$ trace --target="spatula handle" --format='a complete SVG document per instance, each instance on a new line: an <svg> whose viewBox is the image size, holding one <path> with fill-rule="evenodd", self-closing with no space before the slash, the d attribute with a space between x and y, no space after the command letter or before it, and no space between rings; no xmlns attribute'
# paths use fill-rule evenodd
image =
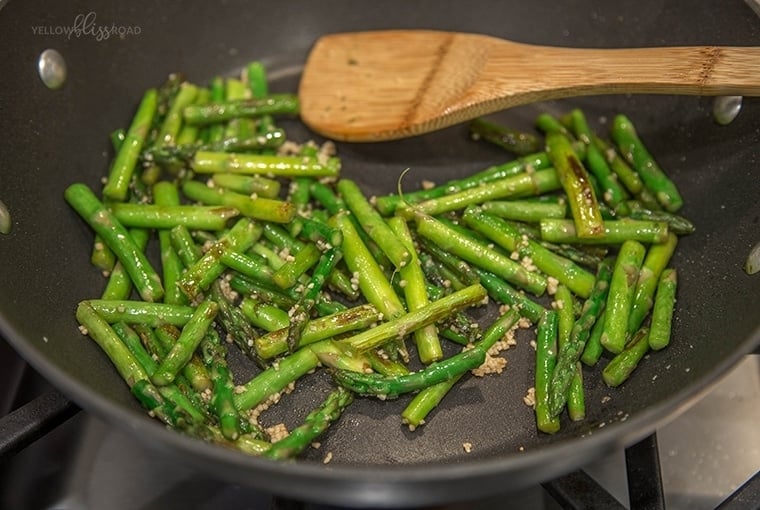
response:
<svg viewBox="0 0 760 510"><path fill-rule="evenodd" d="M639 93L705 95L760 95L760 47L717 47L713 46L618 49L531 48L527 45L520 45L523 51L515 52L514 43L508 43L504 52L493 54L483 72L483 77L490 75L499 67L503 72L515 63L514 59L520 59L519 68L524 72L526 67L525 56L531 54L535 56L530 66L536 68L532 83L525 83L532 88L536 88L535 80L545 83L547 95L542 98L611 93ZM514 75L510 79L510 87L514 87Z"/></svg>

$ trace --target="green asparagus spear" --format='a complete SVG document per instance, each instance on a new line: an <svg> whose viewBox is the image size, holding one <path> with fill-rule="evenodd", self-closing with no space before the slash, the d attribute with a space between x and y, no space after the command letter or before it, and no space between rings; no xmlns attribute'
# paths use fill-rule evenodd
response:
<svg viewBox="0 0 760 510"><path fill-rule="evenodd" d="M264 149L278 149L285 141L285 132L280 129L275 129L263 134L240 134L237 129L227 137L223 132L223 137L213 142L205 143L188 139L193 136L192 131L197 131L200 126L185 125L177 138L177 145L155 145L145 150L142 154L143 160L175 171L188 165L198 151L203 151L215 153L244 153L260 151Z"/></svg>
<svg viewBox="0 0 760 510"><path fill-rule="evenodd" d="M326 215L324 219L316 219L315 211L311 211L314 218L310 218L303 216L299 216L290 223L290 234L297 238L306 239L315 243L322 244L321 248L336 247L342 245L342 235L339 230L331 227L326 222L330 220Z"/></svg>
<svg viewBox="0 0 760 510"><path fill-rule="evenodd" d="M111 361L121 376L130 387L134 386L139 380L148 380L148 375L138 361L120 339L108 323L95 310L88 301L83 301L77 306L76 317L82 328L82 333L90 336L101 348Z"/></svg>
<svg viewBox="0 0 760 510"><path fill-rule="evenodd" d="M211 289L210 296L219 305L219 309L216 319L225 331L227 336L227 340L233 343L249 358L261 366L264 362L258 357L255 347L254 342L258 335L244 313L234 302L236 296L230 296L229 293L224 291L222 281L218 280L212 284Z"/></svg>
<svg viewBox="0 0 760 510"><path fill-rule="evenodd" d="M282 391L290 384L317 367L319 360L310 348L306 347L300 349L289 355L280 359L272 366L254 377L242 387L242 391L234 395L234 401L238 410L243 412L255 407L271 396Z"/></svg>
<svg viewBox="0 0 760 510"><path fill-rule="evenodd" d="M424 247L424 251L419 252L417 257L420 263L420 266L426 279L433 284L443 289L450 290L461 290L465 285L456 273L450 270L431 255L430 247L436 245L433 243L427 243L424 239L420 239L420 245ZM441 253L445 250L438 248L436 252Z"/></svg>
<svg viewBox="0 0 760 510"><path fill-rule="evenodd" d="M644 327L635 333L631 340L627 343L625 349L616 355L605 367L602 372L602 377L605 383L611 387L617 387L627 380L649 349L648 337L650 328Z"/></svg>
<svg viewBox="0 0 760 510"><path fill-rule="evenodd" d="M183 225L191 229L198 229L219 231L225 228L228 219L238 216L239 212L236 208L230 207L205 206L195 205L174 205L118 203L110 205L110 209L113 214L124 226L144 228L170 229L177 225Z"/></svg>
<svg viewBox="0 0 760 510"><path fill-rule="evenodd" d="M404 423L408 425L410 430L414 430L425 423L426 418L429 414L442 400L445 396L462 377L465 372L441 382L427 387L418 392L406 407L402 413L402 419Z"/></svg>
<svg viewBox="0 0 760 510"><path fill-rule="evenodd" d="M220 76L215 76L210 83L210 97L209 104L219 104L225 102L225 80ZM223 139L225 130L225 123L217 123L206 126L204 130L205 136L203 140L208 143L213 143Z"/></svg>
<svg viewBox="0 0 760 510"><path fill-rule="evenodd" d="M147 345L151 345L152 353L160 361L166 358L167 356L175 346L182 333L178 327L167 324L163 324L153 329L149 328L144 325L136 324L135 329L140 335L143 342ZM183 377L188 383L196 392L202 392L211 388L212 384L210 376L199 355L193 353L188 361L174 380L174 384L181 385Z"/></svg>
<svg viewBox="0 0 760 510"><path fill-rule="evenodd" d="M393 217L388 220L388 224L395 234L404 245L411 257L409 263L399 270L400 276L404 282L403 290L407 305L410 311L416 310L423 307L429 303L424 274L421 270L411 234L405 221L399 217ZM421 362L427 364L443 357L443 353L435 324L431 324L414 331L414 339Z"/></svg>
<svg viewBox="0 0 760 510"><path fill-rule="evenodd" d="M245 254L233 251L225 251L220 259L224 265L246 276L263 284L272 286L276 285L273 278L274 270L266 263L265 259L254 254Z"/></svg>
<svg viewBox="0 0 760 510"><path fill-rule="evenodd" d="M249 321L253 325L268 332L274 332L288 327L289 323L289 318L286 310L266 302L261 302L255 297L245 297L240 304L240 309ZM257 346L257 351L262 357L267 358L275 356L264 356L258 348L259 341L266 342L268 335L264 335L253 340ZM275 354L279 354L287 350L287 345L282 351Z"/></svg>
<svg viewBox="0 0 760 510"><path fill-rule="evenodd" d="M667 240L669 232L667 223L661 222L625 219L605 221L602 224L603 231L601 235L592 238L579 236L572 220L546 219L540 222L542 240L557 243L564 243L571 244L575 243L588 244L621 244L627 240L633 240L645 243L652 243L656 244L663 243Z"/></svg>
<svg viewBox="0 0 760 510"><path fill-rule="evenodd" d="M340 170L340 160L336 158L329 158L324 164L317 160L298 156L286 156L197 151L192 159L192 167L195 172L201 174L225 172L239 174L290 177L337 177Z"/></svg>
<svg viewBox="0 0 760 510"><path fill-rule="evenodd" d="M309 345L324 339L336 337L346 333L367 328L378 322L381 318L381 314L373 305L363 304L352 308L316 318L307 322L299 340L299 346ZM271 329L269 333L256 338L255 342L256 348L260 356L265 359L273 358L288 351L287 339L289 330L289 322L285 313L285 323L276 329ZM241 306L248 316L251 310L252 300L244 300ZM257 310L263 313L265 305L258 305Z"/></svg>
<svg viewBox="0 0 760 510"><path fill-rule="evenodd" d="M286 250L291 254L297 254L306 244L297 239L293 238L285 229L277 225L268 222L264 227L264 236L282 250ZM343 272L340 268L336 268L329 274L329 285L343 294L350 300L354 300L358 297L358 293L348 275Z"/></svg>
<svg viewBox="0 0 760 510"><path fill-rule="evenodd" d="M424 262L427 264L436 265L442 276L446 277L451 280L456 280L460 284L454 289L458 290L463 287L469 285L479 282L479 276L475 270L465 261L453 254L442 249L428 240L422 238L417 241L425 252L430 254L432 258ZM402 221L400 217L395 217Z"/></svg>
<svg viewBox="0 0 760 510"><path fill-rule="evenodd" d="M93 244L90 260L93 265L102 270L106 274L110 274L116 262L116 258L113 253L97 234L96 235Z"/></svg>
<svg viewBox="0 0 760 510"><path fill-rule="evenodd" d="M353 223L348 215L340 213L330 218L330 225L340 230L344 241L341 246L346 263L349 269L358 279L358 287L365 299L383 313L386 319L392 319L401 315L405 312L404 307L382 270L360 237Z"/></svg>
<svg viewBox="0 0 760 510"><path fill-rule="evenodd" d="M621 153L636 170L644 183L656 196L658 202L670 212L676 212L682 207L683 201L676 186L661 169L639 137L633 124L629 118L622 114L617 116L613 119L612 130L612 136L618 146Z"/></svg>
<svg viewBox="0 0 760 510"><path fill-rule="evenodd" d="M147 380L141 380L132 387L132 392L144 406L162 421L177 429L194 435L204 429L207 416L199 405L182 392L177 386L171 385L158 388L153 385ZM145 400L149 394L152 398L154 406ZM160 395L161 399L157 399L156 395Z"/></svg>
<svg viewBox="0 0 760 510"><path fill-rule="evenodd" d="M286 310L294 305L298 298L277 290L273 290L270 286L256 282L256 281L242 275L236 274L230 278L229 282L232 289L241 294L251 297L259 302L282 308L285 316L287 315ZM255 323L254 318L250 317L248 319ZM264 326L256 324L260 327L264 327Z"/></svg>
<svg viewBox="0 0 760 510"><path fill-rule="evenodd" d="M580 359L586 366L594 367L605 350L601 343L601 336L604 332L605 310L602 310L602 312L594 324Z"/></svg>
<svg viewBox="0 0 760 510"><path fill-rule="evenodd" d="M182 187L183 193L190 199L212 206L220 206L224 205L233 208L245 216L262 221L268 221L280 223L288 223L295 217L296 209L292 203L276 199L253 197L222 188L212 188L198 181L186 181Z"/></svg>
<svg viewBox="0 0 760 510"><path fill-rule="evenodd" d="M185 418L180 408L167 402L157 388L151 384L149 380L141 379L131 386L131 392L141 404L146 409L154 416L170 427L180 430L186 429L191 420Z"/></svg>
<svg viewBox="0 0 760 510"><path fill-rule="evenodd" d="M667 266L675 250L678 241L677 236L671 233L663 244L652 244L647 252L640 270L628 320L627 332L630 336L639 329L652 308L654 301L656 288L661 274Z"/></svg>
<svg viewBox="0 0 760 510"><path fill-rule="evenodd" d="M205 363L209 371L213 383L211 403L211 407L219 420L219 425L222 435L226 438L233 441L241 435L241 418L233 403L234 385L231 374L226 362L226 350L221 344L218 336L212 328L201 342Z"/></svg>
<svg viewBox="0 0 760 510"><path fill-rule="evenodd" d="M682 216L664 211L646 209L641 202L632 200L625 202L629 209L628 217L637 220L645 220L663 222L668 224L669 231L678 235L686 235L695 232L695 226L686 218Z"/></svg>
<svg viewBox="0 0 760 510"><path fill-rule="evenodd" d="M584 113L579 109L575 109L571 111L572 129L577 138L586 144L586 150L585 161L589 171L596 177L603 192L602 197L604 201L614 208L619 206L621 211L627 211L627 207L624 202L628 194L618 181L617 175L613 173L603 153L593 142L594 136L586 120Z"/></svg>
<svg viewBox="0 0 760 510"><path fill-rule="evenodd" d="M413 430L424 423L427 416L440 402L447 393L462 378L464 372L449 379L422 389L407 406L402 413L402 420ZM479 347L487 351L511 329L512 329L519 319L519 314L513 309L503 314L493 322L484 333Z"/></svg>
<svg viewBox="0 0 760 510"><path fill-rule="evenodd" d="M327 339L312 344L308 347L315 353L323 366L333 369L347 370L357 372L366 372L370 371L372 365L364 353L359 353L347 346L331 339Z"/></svg>
<svg viewBox="0 0 760 510"><path fill-rule="evenodd" d="M504 200L500 201L492 201L486 202L481 205L483 211L498 217L511 220L527 222L538 222L542 219L547 218L555 218L560 219L566 217L567 206L564 200L556 201L518 200Z"/></svg>
<svg viewBox="0 0 760 510"><path fill-rule="evenodd" d="M188 297L193 298L200 292L208 288L213 281L221 275L225 266L220 260L226 250L245 251L259 238L262 232L262 227L247 218L242 218L192 266L188 267L180 280L179 284Z"/></svg>
<svg viewBox="0 0 760 510"><path fill-rule="evenodd" d="M569 129L556 117L548 113L545 112L540 114L536 117L535 122L537 129L541 131L547 135L551 133L558 133L572 140L573 136Z"/></svg>
<svg viewBox="0 0 760 510"><path fill-rule="evenodd" d="M556 311L547 309L537 324L536 345L535 394L535 406L536 424L539 431L550 434L558 432L560 428L560 422L556 414L551 412L551 383L557 359L557 347L558 319Z"/></svg>
<svg viewBox="0 0 760 510"><path fill-rule="evenodd" d="M676 299L677 281L677 273L675 269L665 269L660 276L651 319L650 332L648 340L650 349L659 350L665 348L670 342L672 319Z"/></svg>
<svg viewBox="0 0 760 510"><path fill-rule="evenodd" d="M537 152L541 149L541 144L538 138L532 134L520 131L488 121L482 118L472 120L469 126L470 133L473 139L482 139L498 146L514 154L522 156Z"/></svg>
<svg viewBox="0 0 760 510"><path fill-rule="evenodd" d="M576 295L586 298L590 295L595 280L593 275L570 260L560 256L548 250L539 244L524 237L508 223L502 219L484 212L477 207L469 207L464 213L463 218L466 224L490 239L507 250L518 253L521 259L528 259L546 275L554 277L561 283L568 286Z"/></svg>
<svg viewBox="0 0 760 510"><path fill-rule="evenodd" d="M117 154L113 162L103 193L104 197L117 201L122 201L126 200L130 183L141 151L156 113L158 99L157 90L149 89L145 93L134 118L127 132L125 140Z"/></svg>
<svg viewBox="0 0 760 510"><path fill-rule="evenodd" d="M635 241L627 241L622 245L616 261L610 285L606 308L604 332L601 337L601 343L609 351L616 354L622 351L626 342L630 314L641 266L645 255L646 249L642 244Z"/></svg>
<svg viewBox="0 0 760 510"><path fill-rule="evenodd" d="M553 304L556 308L558 317L558 349L561 352L565 344L570 340L570 336L575 323L575 315L573 310L574 298L569 288L563 285L559 285L555 295L555 300ZM572 376L567 395L567 408L569 417L574 421L581 421L585 416L585 401L582 374L579 364L576 361L576 367Z"/></svg>
<svg viewBox="0 0 760 510"><path fill-rule="evenodd" d="M225 131L224 133L225 137L247 137L255 133L255 119L250 117L234 116L226 119L220 119L221 122L226 122ZM225 80L225 104L236 104L245 100L251 99L250 91L243 79L233 78L232 77ZM213 107L211 111L216 111ZM208 123L203 124L208 125Z"/></svg>
<svg viewBox="0 0 760 510"><path fill-rule="evenodd" d="M111 327L148 375L150 375L154 372L158 365L156 361L143 346L141 342L140 337L135 330L122 321L111 325Z"/></svg>
<svg viewBox="0 0 760 510"><path fill-rule="evenodd" d="M411 257L406 245L400 241L377 211L373 208L355 182L345 178L338 181L337 188L349 209L357 219L359 223L369 236L383 251L396 268L401 268L408 264Z"/></svg>
<svg viewBox="0 0 760 510"><path fill-rule="evenodd" d="M181 327L187 323L192 315L193 309L189 306L126 300L106 300L94 299L87 302L106 321L111 324L122 321L128 324L145 324L152 327L156 327L162 324L170 324Z"/></svg>
<svg viewBox="0 0 760 510"><path fill-rule="evenodd" d="M256 175L251 176L234 174L216 173L213 177L213 181L215 185L239 193L246 195L256 195L263 198L275 198L279 196L281 185L279 181Z"/></svg>
<svg viewBox="0 0 760 510"><path fill-rule="evenodd" d="M291 351L295 350L302 338L302 334L309 320L311 310L315 307L320 293L334 268L342 257L342 253L338 247L332 247L320 256L318 263L314 270L310 279L301 297L298 301L288 312L290 319L290 323L288 329L287 342L288 346Z"/></svg>
<svg viewBox="0 0 760 510"><path fill-rule="evenodd" d="M131 278L122 264L117 261L110 273L108 282L101 296L101 299L110 300L120 300L129 298L133 287ZM150 231L143 229L131 229L129 233L138 249L144 251L149 239Z"/></svg>
<svg viewBox="0 0 760 510"><path fill-rule="evenodd" d="M348 208L344 200L335 193L331 188L324 184L318 181L313 183L310 189L311 195L316 201L324 207L331 217L340 213L348 214ZM384 253L370 238L353 215L349 215L349 217L357 233L371 253L378 264L383 267L390 267L391 263L387 258Z"/></svg>
<svg viewBox="0 0 760 510"><path fill-rule="evenodd" d="M611 171L616 175L619 180L632 195L639 195L643 188L643 184L637 172L631 168L615 149L606 142L594 135L593 140L594 144L604 156Z"/></svg>
<svg viewBox="0 0 760 510"><path fill-rule="evenodd" d="M500 303L514 307L523 316L527 318L533 323L537 323L543 313L544 308L540 305L512 287L503 280L492 273L483 270L476 267L474 270L479 274L480 282L487 290L490 297Z"/></svg>
<svg viewBox="0 0 760 510"><path fill-rule="evenodd" d="M184 380L182 376L178 376L176 384L161 387L157 390L164 398L180 408L193 420L198 423L203 423L208 415L207 407L193 388L189 388L190 384ZM156 350L154 354L149 353L143 343L143 335L139 333L124 323L116 323L112 327L145 370L150 377L158 367L158 360L162 359L166 352L158 343L158 339L145 343L151 345L151 350ZM153 331L148 328L141 328L143 333ZM151 338L155 336L150 334Z"/></svg>
<svg viewBox="0 0 760 510"><path fill-rule="evenodd" d="M263 98L246 99L202 106L195 105L187 106L183 111L184 121L192 125L202 125L223 122L238 118L246 118L259 117L263 115L284 114L294 115L298 113L299 105L297 97L292 94L273 94Z"/></svg>
<svg viewBox="0 0 760 510"><path fill-rule="evenodd" d="M175 251L186 267L189 267L202 257L202 253L200 247L196 244L189 230L185 227L180 225L175 227L170 230L171 241Z"/></svg>
<svg viewBox="0 0 760 510"><path fill-rule="evenodd" d="M613 267L613 261L608 257L600 265L597 271L596 282L592 293L584 303L581 313L573 327L568 340L559 352L549 388L549 410L552 416L560 414L567 401L568 390L577 369L577 362L583 351L591 330L604 308L609 290Z"/></svg>
<svg viewBox="0 0 760 510"><path fill-rule="evenodd" d="M262 62L258 61L251 61L246 67L246 74L247 82L253 98L261 98L267 96L269 92L266 69Z"/></svg>
<svg viewBox="0 0 760 510"><path fill-rule="evenodd" d="M542 295L546 287L546 279L541 275L529 271L524 267L510 258L467 236L449 227L444 223L427 215L417 214L415 218L419 235L435 243L441 248L458 256L473 265L493 273L511 283L537 295Z"/></svg>
<svg viewBox="0 0 760 510"><path fill-rule="evenodd" d="M176 137L176 146L195 144L200 142L199 137L201 133L201 127L188 125L183 123ZM209 103L211 96L210 90L206 88L198 88L194 103L198 105L204 105Z"/></svg>
<svg viewBox="0 0 760 510"><path fill-rule="evenodd" d="M171 242L171 232L167 229L162 229L158 231L163 282L165 292L164 302L171 304L187 304L188 300L177 284L184 269L184 264L175 250ZM157 206L179 206L180 198L175 184L168 181L162 181L153 185L153 195Z"/></svg>
<svg viewBox="0 0 760 510"><path fill-rule="evenodd" d="M66 200L102 239L114 253L129 275L142 298L147 301L160 301L163 297L163 290L160 278L144 254L136 245L126 229L103 205L85 184L77 183L69 186L65 191L64 196Z"/></svg>
<svg viewBox="0 0 760 510"><path fill-rule="evenodd" d="M576 155L569 140L565 136L558 133L548 133L546 142L548 154L555 168L560 181L568 197L574 224L578 237L583 238L593 238L601 236L604 230L595 192L590 184L590 180L586 169Z"/></svg>
<svg viewBox="0 0 760 510"><path fill-rule="evenodd" d="M474 188L524 172L531 173L537 170L542 170L550 167L549 159L545 152L540 152L501 164L492 166L467 177L449 181L442 185L416 191L405 193L401 196L397 194L392 194L376 198L375 206L382 215L389 216L393 214L401 203L413 204Z"/></svg>
<svg viewBox="0 0 760 510"><path fill-rule="evenodd" d="M294 204L298 213L303 213L308 207L310 199L310 189L313 179L308 177L297 177L291 181L288 191L288 200Z"/></svg>
<svg viewBox="0 0 760 510"><path fill-rule="evenodd" d="M388 398L393 399L402 394L416 391L448 380L469 370L475 369L485 361L486 350L476 346L453 356L432 363L420 371L401 376L389 377L374 373L362 373L344 370L338 370L333 373L333 377L338 384L361 395L374 395L384 399Z"/></svg>
<svg viewBox="0 0 760 510"><path fill-rule="evenodd" d="M319 248L314 244L307 244L296 253L290 257L293 257L275 271L273 275L273 281L282 289L287 289L292 287L299 279L303 275L320 260L321 254Z"/></svg>
<svg viewBox="0 0 760 510"><path fill-rule="evenodd" d="M170 384L176 377L178 373L189 360L206 334L218 311L218 306L214 301L205 300L197 307L189 321L184 327L179 338L168 354L161 362L155 373L151 377L151 381L158 386Z"/></svg>
<svg viewBox="0 0 760 510"><path fill-rule="evenodd" d="M198 93L198 87L188 82L182 82L176 95L170 105L157 136L156 144L160 146L169 145L176 145L176 138L180 131L183 122L182 115L183 109L194 102Z"/></svg>
<svg viewBox="0 0 760 510"><path fill-rule="evenodd" d="M529 173L522 173L491 182L487 185L475 187L411 205L405 205L397 208L395 212L409 219L417 213L424 213L435 216L447 212L463 209L469 205L478 204L488 201L537 195L556 190L561 187L557 172L553 169L549 168Z"/></svg>
<svg viewBox="0 0 760 510"><path fill-rule="evenodd" d="M292 430L288 436L274 443L264 454L267 458L278 459L292 458L309 446L317 438L326 431L329 426L339 418L342 413L353 400L353 394L347 390L340 387L332 391L321 405L307 416L303 424Z"/></svg>
<svg viewBox="0 0 760 510"><path fill-rule="evenodd" d="M109 136L114 151L118 152L126 139L126 131L120 128L113 131Z"/></svg>
<svg viewBox="0 0 760 510"><path fill-rule="evenodd" d="M420 308L383 323L371 329L345 339L341 341L360 351L368 350L378 347L389 340L401 338L417 329L436 322L444 317L457 311L481 302L487 295L485 290L480 284L476 284L451 294Z"/></svg>

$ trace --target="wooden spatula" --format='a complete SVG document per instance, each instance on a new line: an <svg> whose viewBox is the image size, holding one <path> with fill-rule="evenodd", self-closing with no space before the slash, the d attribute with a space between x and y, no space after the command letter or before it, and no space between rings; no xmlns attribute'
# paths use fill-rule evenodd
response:
<svg viewBox="0 0 760 510"><path fill-rule="evenodd" d="M620 49L574 49L521 44L483 35L423 30L391 30L326 35L317 41L308 58L299 88L302 120L315 131L336 140L349 141L378 141L402 138L435 130L503 109L537 101L584 95L635 93L760 96L760 47L683 47Z"/></svg>

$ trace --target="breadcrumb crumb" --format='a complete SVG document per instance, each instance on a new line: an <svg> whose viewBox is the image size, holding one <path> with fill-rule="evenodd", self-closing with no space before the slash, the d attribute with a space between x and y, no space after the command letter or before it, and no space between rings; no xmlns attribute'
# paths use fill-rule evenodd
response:
<svg viewBox="0 0 760 510"><path fill-rule="evenodd" d="M266 432L272 442L275 442L283 439L289 435L289 432L287 428L284 423L279 423L265 429Z"/></svg>
<svg viewBox="0 0 760 510"><path fill-rule="evenodd" d="M507 359L500 354L516 344L515 333L515 326L505 333L505 335L499 340L487 351L484 363L471 371L472 375L479 377L491 374L501 374L507 365Z"/></svg>
<svg viewBox="0 0 760 510"><path fill-rule="evenodd" d="M273 405L277 404L280 400L283 394L291 393L295 388L295 382L292 381L280 392L275 393L271 395L265 400L252 409L248 411L248 419L253 424L258 423L259 416Z"/></svg>
<svg viewBox="0 0 760 510"><path fill-rule="evenodd" d="M535 408L536 401L535 398L535 387L529 387L526 394L523 398L523 401L526 405L530 407Z"/></svg>

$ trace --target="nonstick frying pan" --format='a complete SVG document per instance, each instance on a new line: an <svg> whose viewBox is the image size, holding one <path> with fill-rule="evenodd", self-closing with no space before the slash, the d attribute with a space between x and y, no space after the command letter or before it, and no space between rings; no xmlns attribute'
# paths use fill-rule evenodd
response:
<svg viewBox="0 0 760 510"><path fill-rule="evenodd" d="M760 341L760 280L743 272L744 259L760 237L760 139L760 101L746 98L740 115L726 127L713 122L710 98L659 96L605 96L527 106L499 114L496 118L527 129L538 111L562 112L579 105L602 133L607 119L619 111L630 115L659 162L678 183L687 203L682 212L696 224L697 232L683 239L673 263L681 273L673 345L649 357L623 387L612 391L604 386L596 369L587 371L588 418L577 424L564 420L559 435L537 435L532 413L521 400L532 380L532 351L525 336L508 354L508 368L502 376L468 381L447 398L425 426L411 434L397 417L407 400L381 403L360 399L322 441L322 447L296 462L275 463L215 447L168 431L145 415L96 345L77 331L74 312L77 301L100 294L102 277L88 262L92 234L62 200L64 187L81 180L96 188L110 161L108 133L127 124L143 90L161 83L168 73L181 70L193 82L204 83L216 74L233 74L253 58L266 62L276 91L296 91L300 67L311 44L323 33L363 29L428 28L482 33L530 43L592 47L676 45L754 45L760 38L760 22L748 5L740 0L703 2L698 9L689 1L516 1L258 2L43 2L1 2L0 93L0 197L12 215L13 232L0 238L0 331L31 364L80 405L172 457L226 479L307 500L356 505L395 506L470 499L547 480L639 439L698 399L709 386ZM393 191L398 174L409 166L408 182L430 179L441 182L507 159L495 148L469 141L464 127L458 126L409 140L374 144L338 144L346 175L356 179L368 194ZM68 80L60 90L48 90L37 76L37 58L46 47L60 51L68 66ZM315 375L285 399L288 408L271 418L303 415L330 381ZM88 33L68 35L62 30L92 11L98 26L133 27L132 33L100 40ZM289 136L303 140L316 137L296 122L287 122ZM333 453L330 465L320 462L327 452ZM463 442L473 443L472 453L463 451Z"/></svg>

